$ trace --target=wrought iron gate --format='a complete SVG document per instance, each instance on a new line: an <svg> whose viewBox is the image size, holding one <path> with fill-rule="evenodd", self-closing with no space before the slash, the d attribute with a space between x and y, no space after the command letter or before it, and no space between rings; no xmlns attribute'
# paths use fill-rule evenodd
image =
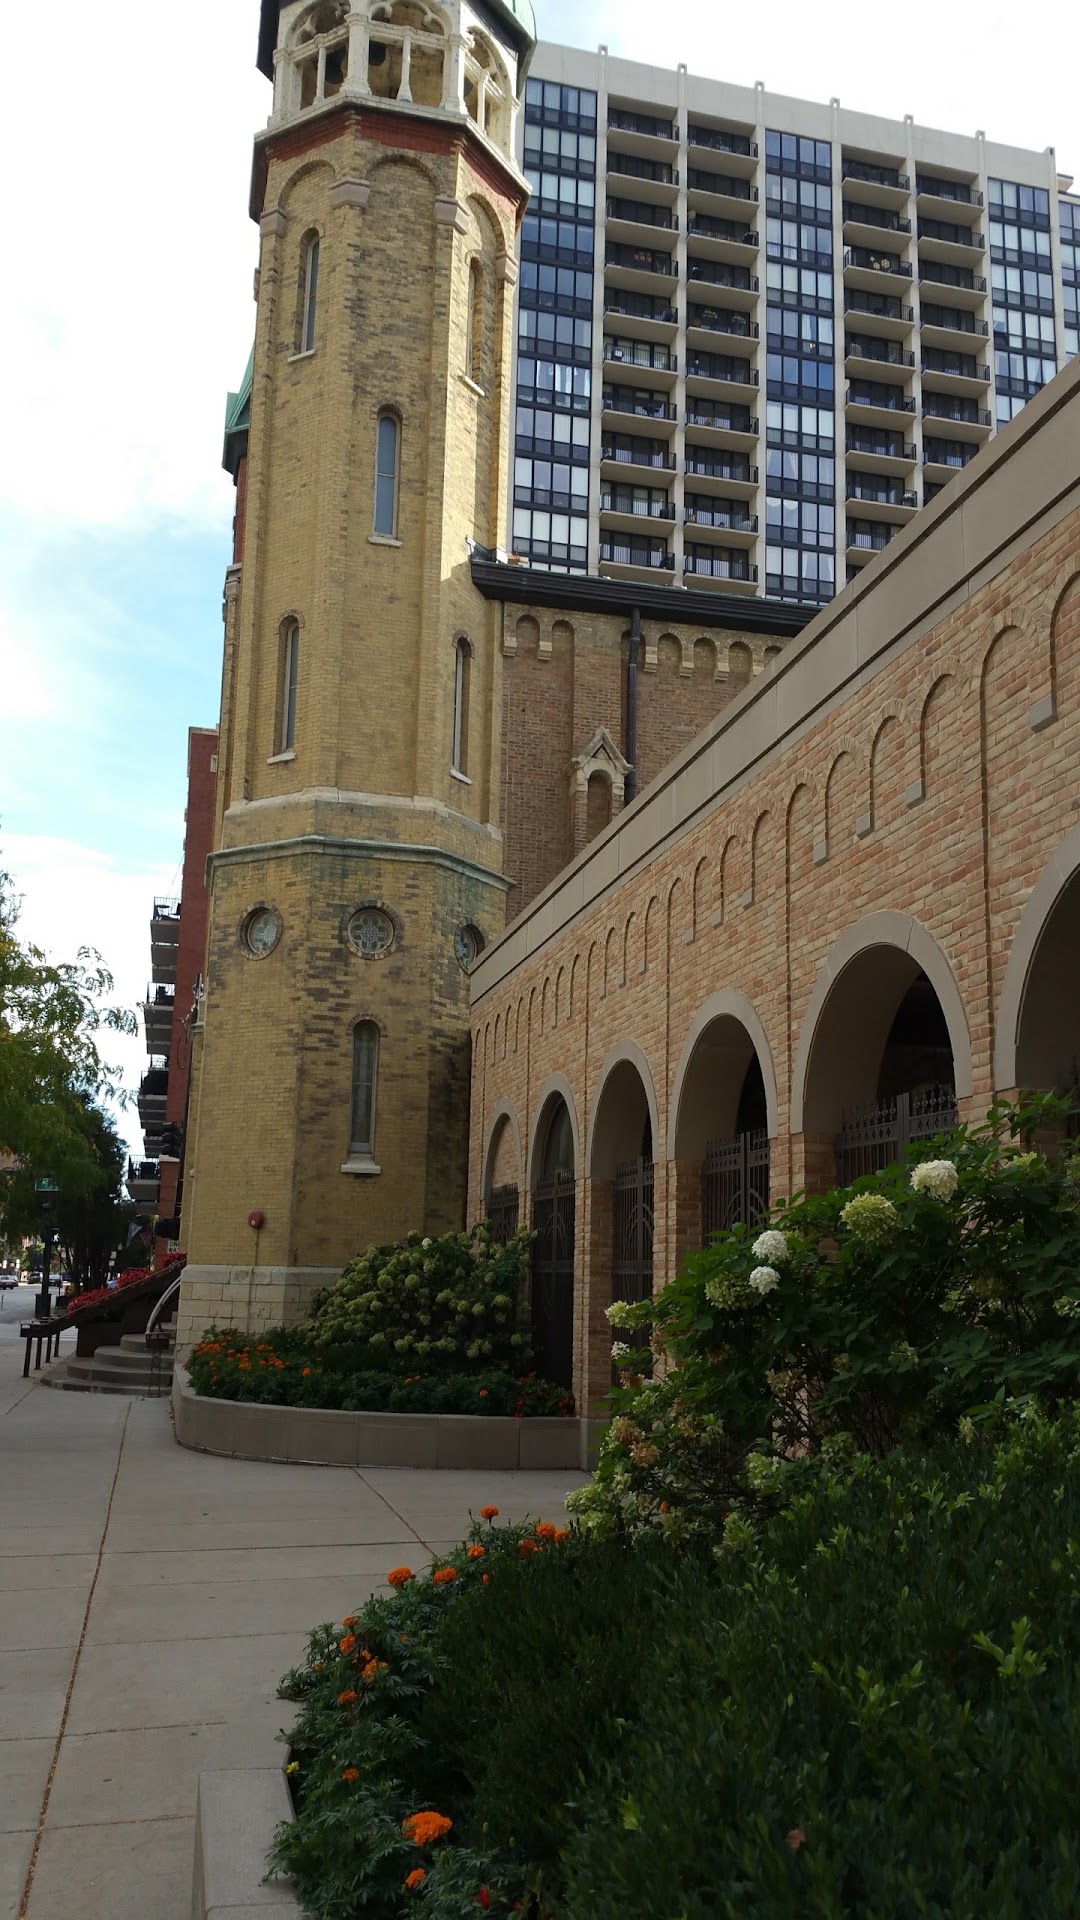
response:
<svg viewBox="0 0 1080 1920"><path fill-rule="evenodd" d="M770 1144L767 1130L761 1129L742 1133L729 1139L710 1142L707 1146L701 1172L701 1238L703 1246L708 1246L712 1236L740 1223L753 1228L768 1213L770 1196Z"/></svg>
<svg viewBox="0 0 1080 1920"><path fill-rule="evenodd" d="M576 1184L573 1172L561 1171L537 1183L533 1196L533 1225L536 1235L532 1257L532 1325L538 1372L545 1377L569 1389L573 1383L573 1296L575 1245Z"/></svg>
<svg viewBox="0 0 1080 1920"><path fill-rule="evenodd" d="M654 1207L654 1169L651 1161L641 1158L618 1164L613 1193L612 1298L634 1302L652 1298L653 1289ZM619 1337L634 1346L649 1346L646 1329L639 1330L621 1333Z"/></svg>
<svg viewBox="0 0 1080 1920"><path fill-rule="evenodd" d="M519 1221L519 1191L516 1184L509 1184L492 1190L488 1198L487 1217L490 1223L493 1240L499 1244L505 1244L517 1233Z"/></svg>
<svg viewBox="0 0 1080 1920"><path fill-rule="evenodd" d="M957 1113L954 1088L939 1086L916 1093L903 1093L860 1110L845 1113L835 1144L837 1184L844 1185L859 1177L903 1162L908 1145L930 1139L956 1125Z"/></svg>

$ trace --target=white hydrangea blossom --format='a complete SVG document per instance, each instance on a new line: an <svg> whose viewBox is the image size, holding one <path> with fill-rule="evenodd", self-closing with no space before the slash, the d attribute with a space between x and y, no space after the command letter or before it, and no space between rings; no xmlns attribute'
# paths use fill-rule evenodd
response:
<svg viewBox="0 0 1080 1920"><path fill-rule="evenodd" d="M618 1326L627 1324L633 1318L633 1304L626 1300L614 1300L605 1310L605 1315L611 1325Z"/></svg>
<svg viewBox="0 0 1080 1920"><path fill-rule="evenodd" d="M753 1243L751 1251L756 1259L772 1264L783 1261L788 1257L789 1249L786 1237L780 1230L770 1229L761 1233Z"/></svg>
<svg viewBox="0 0 1080 1920"><path fill-rule="evenodd" d="M942 1201L948 1201L955 1194L958 1184L958 1174L955 1164L948 1160L922 1162L914 1168L911 1175L911 1187L918 1192L925 1192Z"/></svg>
<svg viewBox="0 0 1080 1920"><path fill-rule="evenodd" d="M749 1278L749 1286L760 1295L764 1296L780 1285L780 1275L773 1267L764 1265L754 1269Z"/></svg>
<svg viewBox="0 0 1080 1920"><path fill-rule="evenodd" d="M631 1357L632 1351L631 1347L623 1342L614 1342L611 1351L611 1357L614 1363L621 1364Z"/></svg>

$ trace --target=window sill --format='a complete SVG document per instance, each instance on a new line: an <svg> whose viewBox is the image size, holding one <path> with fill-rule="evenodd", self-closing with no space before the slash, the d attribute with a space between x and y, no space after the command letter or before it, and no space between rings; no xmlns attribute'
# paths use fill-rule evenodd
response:
<svg viewBox="0 0 1080 1920"><path fill-rule="evenodd" d="M288 356L288 364L309 359L315 356L317 348L314 347L293 353Z"/></svg>
<svg viewBox="0 0 1080 1920"><path fill-rule="evenodd" d="M401 548L403 543L399 538L382 534L374 533L368 537L369 544L373 544L397 548Z"/></svg>
<svg viewBox="0 0 1080 1920"><path fill-rule="evenodd" d="M451 766L450 770L450 777L459 782L466 785L472 785L472 778L455 767Z"/></svg>
<svg viewBox="0 0 1080 1920"><path fill-rule="evenodd" d="M381 1174L381 1167L369 1156L358 1155L352 1155L343 1162L340 1169L342 1173L354 1174L364 1176L375 1176Z"/></svg>
<svg viewBox="0 0 1080 1920"><path fill-rule="evenodd" d="M487 398L487 390L480 385L468 375L462 374L459 377L463 385L476 396L480 398Z"/></svg>
<svg viewBox="0 0 1080 1920"><path fill-rule="evenodd" d="M296 749L288 749L268 757L267 764L270 765L282 764L294 761L296 758Z"/></svg>

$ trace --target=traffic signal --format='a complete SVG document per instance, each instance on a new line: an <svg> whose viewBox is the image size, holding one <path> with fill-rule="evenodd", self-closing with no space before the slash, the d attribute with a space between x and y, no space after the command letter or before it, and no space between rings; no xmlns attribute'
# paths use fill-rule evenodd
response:
<svg viewBox="0 0 1080 1920"><path fill-rule="evenodd" d="M182 1125L166 1122L162 1128L159 1159L181 1160L183 1154L184 1132Z"/></svg>

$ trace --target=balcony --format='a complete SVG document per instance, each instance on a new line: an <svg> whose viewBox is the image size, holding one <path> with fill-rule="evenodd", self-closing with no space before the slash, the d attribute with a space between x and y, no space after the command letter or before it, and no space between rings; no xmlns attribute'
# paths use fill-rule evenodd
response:
<svg viewBox="0 0 1080 1920"><path fill-rule="evenodd" d="M846 529L846 553L849 564L861 566L887 547L894 536L895 528L883 522L873 523L849 520Z"/></svg>
<svg viewBox="0 0 1080 1920"><path fill-rule="evenodd" d="M841 161L841 171L844 199L855 198L860 202L894 209L904 205L909 194L911 183L908 175L888 165L860 160L844 154ZM858 190L850 196L848 189L853 186Z"/></svg>
<svg viewBox="0 0 1080 1920"><path fill-rule="evenodd" d="M159 1196L160 1180L160 1166L158 1161L153 1159L135 1160L129 1158L126 1184L132 1201L141 1207L156 1208Z"/></svg>
<svg viewBox="0 0 1080 1920"><path fill-rule="evenodd" d="M867 428L848 432L846 439L846 451L856 457L872 473L902 474L916 465L916 447L904 440L902 434L876 433Z"/></svg>
<svg viewBox="0 0 1080 1920"><path fill-rule="evenodd" d="M604 287L604 319L617 318L620 333L638 340L654 340L668 342L674 339L678 321L677 309L661 299L624 290Z"/></svg>
<svg viewBox="0 0 1080 1920"><path fill-rule="evenodd" d="M727 590L752 593L758 581L758 567L750 561L747 552L692 547L687 550L683 563L683 573L696 581L715 582Z"/></svg>
<svg viewBox="0 0 1080 1920"><path fill-rule="evenodd" d="M673 257L670 253L646 247L639 247L612 243L605 248L605 283L609 286L619 286L638 291L655 294L659 285L664 284L674 293L677 279Z"/></svg>
<svg viewBox="0 0 1080 1920"><path fill-rule="evenodd" d="M601 475L609 478L632 477L640 474L646 477L658 471L676 471L676 462L671 446L639 436L612 436L601 444Z"/></svg>
<svg viewBox="0 0 1080 1920"><path fill-rule="evenodd" d="M977 317L974 311L937 304L924 300L921 309L921 338L924 346L945 350L971 351L972 346L989 337L989 323Z"/></svg>
<svg viewBox="0 0 1080 1920"><path fill-rule="evenodd" d="M942 264L971 268L981 265L985 249L985 238L981 232L950 222L919 218L918 239L920 262L924 263L935 260Z"/></svg>
<svg viewBox="0 0 1080 1920"><path fill-rule="evenodd" d="M759 467L743 459L727 459L713 455L704 450L688 447L684 464L684 472L688 480L693 478L695 494L737 494L752 498L759 484L760 474Z"/></svg>
<svg viewBox="0 0 1080 1920"><path fill-rule="evenodd" d="M893 524L905 524L918 509L918 497L916 492L877 476L860 473L849 466L847 474L846 497L848 501L857 503L860 520L881 521Z"/></svg>
<svg viewBox="0 0 1080 1920"><path fill-rule="evenodd" d="M608 107L608 163L610 169L613 153L627 153L654 161L658 160L673 164L677 161L679 147L677 129L671 119L617 107Z"/></svg>
<svg viewBox="0 0 1080 1920"><path fill-rule="evenodd" d="M757 389L760 383L759 373L748 360L712 353L693 350L686 355L686 385L688 404L691 396L703 395L707 396L722 392L724 396L738 400L746 398L747 392Z"/></svg>
<svg viewBox="0 0 1080 1920"><path fill-rule="evenodd" d="M144 1024L147 1048L149 1054L166 1054L170 1046L175 992L175 986L150 984L147 988L143 1009Z"/></svg>
<svg viewBox="0 0 1080 1920"><path fill-rule="evenodd" d="M711 446L728 446L743 452L753 451L759 434L759 420L745 407L712 405L689 396L685 419L688 436L693 435L693 443L701 443L707 448ZM688 443L687 458L691 451Z"/></svg>
<svg viewBox="0 0 1080 1920"><path fill-rule="evenodd" d="M735 339L757 339L761 335L758 322L751 320L747 313L739 310L688 303L686 323L688 345L694 344L691 337L696 333L726 336Z"/></svg>
<svg viewBox="0 0 1080 1920"><path fill-rule="evenodd" d="M900 341L907 337L914 323L914 309L896 296L851 287L845 284L843 292L844 317L852 320L860 335Z"/></svg>
<svg viewBox="0 0 1080 1920"><path fill-rule="evenodd" d="M920 248L919 263L920 287L926 286L930 290L929 297L932 303L935 290L946 286L949 290L949 304L955 307L977 309L982 305L987 289L986 276L975 274L969 267L955 266L924 255Z"/></svg>
<svg viewBox="0 0 1080 1920"><path fill-rule="evenodd" d="M889 423L890 416L901 414L915 415L915 399L901 387L877 382L855 382L848 386L845 395L847 418L854 421L861 421L873 426Z"/></svg>
<svg viewBox="0 0 1080 1920"><path fill-rule="evenodd" d="M988 409L981 407L972 399L937 393L924 395L923 418L926 422L948 422L951 437L964 440L972 439L980 444L988 438L992 429L992 416Z"/></svg>
<svg viewBox="0 0 1080 1920"><path fill-rule="evenodd" d="M631 154L609 151L607 163L607 186L609 195L625 194L632 182L634 198L661 206L672 207L677 199L680 175L677 169L666 162L652 160Z"/></svg>
<svg viewBox="0 0 1080 1920"><path fill-rule="evenodd" d="M675 511L670 497L662 490L621 485L602 485L600 497L600 515L603 528L608 532L620 531L635 533L643 521L663 524L673 528L675 524Z"/></svg>
<svg viewBox="0 0 1080 1920"><path fill-rule="evenodd" d="M844 249L843 264L845 287L849 286L872 292L892 292L897 298L912 278L912 266L897 254L874 248L851 246Z"/></svg>
<svg viewBox="0 0 1080 1920"><path fill-rule="evenodd" d="M924 442L923 464L928 481L940 485L958 471L963 469L979 453L979 446L976 442L944 441L925 437Z"/></svg>
<svg viewBox="0 0 1080 1920"><path fill-rule="evenodd" d="M724 539L752 545L758 533L759 522L757 514L747 514L742 502L707 499L694 495L684 508L684 524L711 533L722 534Z"/></svg>
<svg viewBox="0 0 1080 1920"><path fill-rule="evenodd" d="M633 421L644 419L671 433L677 414L676 407L661 394L648 389L635 389L605 385L602 397L602 417L604 426L617 430L625 422L624 430L629 430Z"/></svg>
<svg viewBox="0 0 1080 1920"><path fill-rule="evenodd" d="M609 576L634 579L655 577L656 573L669 574L674 571L674 558L664 543L623 537L605 537L600 540L599 558L601 570Z"/></svg>
<svg viewBox="0 0 1080 1920"><path fill-rule="evenodd" d="M985 201L982 192L968 183L922 174L918 174L916 183L917 203L920 223L924 214L929 217L950 219L954 222L977 225Z"/></svg>
<svg viewBox="0 0 1080 1920"><path fill-rule="evenodd" d="M848 335L845 340L845 368L850 374L872 369L875 378L902 381L915 364L915 353L893 340L861 335Z"/></svg>
<svg viewBox="0 0 1080 1920"><path fill-rule="evenodd" d="M178 900L158 898L154 901L150 932L151 944L152 977L155 984L175 985L179 937L179 924L180 904Z"/></svg>
<svg viewBox="0 0 1080 1920"><path fill-rule="evenodd" d="M747 135L726 129L711 127L698 122L688 124L687 141L692 154L703 152L717 152L726 155L725 172L753 177L759 153L758 144Z"/></svg>
<svg viewBox="0 0 1080 1920"><path fill-rule="evenodd" d="M690 214L700 213L706 216L723 217L746 224L749 208L759 203L759 189L751 181L730 175L713 173L693 166L687 173L687 203Z"/></svg>
<svg viewBox="0 0 1080 1920"><path fill-rule="evenodd" d="M922 368L924 395L930 390L978 399L990 384L990 368L970 354L940 350L923 346Z"/></svg>
<svg viewBox="0 0 1080 1920"><path fill-rule="evenodd" d="M872 249L878 248L882 243L883 235L909 236L911 232L911 219L892 210L845 200L842 209L844 237L846 241Z"/></svg>
<svg viewBox="0 0 1080 1920"><path fill-rule="evenodd" d="M712 260L689 258L687 262L688 295L695 286L723 289L726 304L751 310L755 306L760 287L759 277L741 266L727 265Z"/></svg>
<svg viewBox="0 0 1080 1920"><path fill-rule="evenodd" d="M165 1119L165 1109L168 1086L168 1065L163 1058L155 1057L141 1079L137 1099L137 1104L140 1121L145 1131L159 1130Z"/></svg>
<svg viewBox="0 0 1080 1920"><path fill-rule="evenodd" d="M657 343L625 337L609 338L603 341L603 358L605 377L610 385L612 372L624 368L647 369L659 376L655 385L669 390L674 387L678 364L676 356L665 343Z"/></svg>
<svg viewBox="0 0 1080 1920"><path fill-rule="evenodd" d="M611 241L635 245L640 242L648 248L657 231L673 234L679 227L678 217L670 206L654 205L646 201L623 198L609 198L606 203L607 232Z"/></svg>

